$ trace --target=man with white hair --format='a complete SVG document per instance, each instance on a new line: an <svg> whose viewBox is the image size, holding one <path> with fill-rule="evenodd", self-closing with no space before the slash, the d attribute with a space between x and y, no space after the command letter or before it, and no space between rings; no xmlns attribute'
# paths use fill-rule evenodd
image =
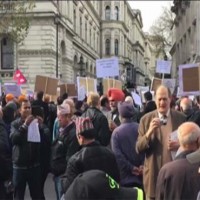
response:
<svg viewBox="0 0 200 200"><path fill-rule="evenodd" d="M199 170L200 162L192 163L188 162L186 156L196 151L199 147L200 129L195 123L191 122L186 122L179 126L178 131L178 137L180 145L179 152L180 152L174 161L168 163L163 166L160 171L158 176L156 190L156 199L161 200L170 200L175 199L188 200L188 199L192 200L196 200L200 187L200 177Z"/></svg>

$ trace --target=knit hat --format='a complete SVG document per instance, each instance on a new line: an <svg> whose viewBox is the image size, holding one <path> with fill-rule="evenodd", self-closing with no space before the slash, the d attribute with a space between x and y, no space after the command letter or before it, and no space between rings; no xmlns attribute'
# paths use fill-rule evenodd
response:
<svg viewBox="0 0 200 200"><path fill-rule="evenodd" d="M15 98L13 94L9 93L6 95L6 102L8 102L14 99Z"/></svg>
<svg viewBox="0 0 200 200"><path fill-rule="evenodd" d="M27 100L26 96L24 95L20 95L18 98L18 102L20 103L25 100Z"/></svg>
<svg viewBox="0 0 200 200"><path fill-rule="evenodd" d="M117 88L110 88L108 91L108 97L110 101L124 101L125 95L122 90L121 90Z"/></svg>
<svg viewBox="0 0 200 200"><path fill-rule="evenodd" d="M76 134L79 135L79 134L87 138L87 137L92 138L90 137L94 138L95 134L95 132L93 124L90 118L89 117L83 118L85 117L77 117L76 120Z"/></svg>
<svg viewBox="0 0 200 200"><path fill-rule="evenodd" d="M62 105L58 105L57 108L57 115L61 115L70 114L71 113L70 110L71 112L69 104L60 104Z"/></svg>
<svg viewBox="0 0 200 200"><path fill-rule="evenodd" d="M76 200L79 199L84 200L93 199L98 200L102 199L123 200L132 200L143 199L143 193L141 189L135 188L127 188L119 186L119 184L112 178L109 175L102 171L98 170L90 170L85 172L78 175L72 183L68 189L64 196L64 199Z"/></svg>
<svg viewBox="0 0 200 200"><path fill-rule="evenodd" d="M132 118L134 114L134 108L132 104L128 102L123 102L118 105L118 110L121 117L126 118Z"/></svg>

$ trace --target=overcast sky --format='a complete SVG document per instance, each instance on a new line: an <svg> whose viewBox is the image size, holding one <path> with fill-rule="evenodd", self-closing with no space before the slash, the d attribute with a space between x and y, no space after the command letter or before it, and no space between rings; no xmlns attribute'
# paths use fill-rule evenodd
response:
<svg viewBox="0 0 200 200"><path fill-rule="evenodd" d="M149 30L149 29L155 20L161 15L162 11L162 7L164 7L169 6L173 4L173 1L160 1L156 0L158 1L129 1L130 6L134 9L138 9L141 10L142 17L143 21L143 31L148 32Z"/></svg>

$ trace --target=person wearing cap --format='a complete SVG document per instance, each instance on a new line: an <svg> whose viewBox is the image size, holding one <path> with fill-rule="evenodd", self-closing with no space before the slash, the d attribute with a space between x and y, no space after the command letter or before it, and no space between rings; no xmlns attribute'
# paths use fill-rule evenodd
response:
<svg viewBox="0 0 200 200"><path fill-rule="evenodd" d="M91 92L88 96L87 101L88 107L84 113L83 112L82 117L88 117L91 119L95 129L96 133L95 139L99 141L102 145L106 146L110 143L110 139L111 135L108 124L108 121L106 117L100 110L100 96L96 93Z"/></svg>
<svg viewBox="0 0 200 200"><path fill-rule="evenodd" d="M60 178L64 173L67 166L69 160L71 156L77 152L80 148L78 141L76 137L76 127L75 123L72 119L72 114L70 107L71 106L67 103L57 106L57 116L60 128L57 136L52 145L51 154L51 159L50 164L51 172L53 173L54 177L55 187L57 198L57 200L61 200L60 199L63 193L62 191L61 182L61 178Z"/></svg>
<svg viewBox="0 0 200 200"><path fill-rule="evenodd" d="M10 135L13 148L12 156L13 166L13 175L14 195L14 199L24 199L26 184L28 184L30 193L32 199L42 199L41 184L41 168L40 164L41 146L45 145L43 139L44 130L42 126L43 120L40 116L33 116L31 112L31 105L28 100L24 100L21 105L20 110L20 117L11 123L11 131ZM35 121L35 130L33 129L30 128L33 123ZM34 133L36 136L32 137ZM34 130L31 134L31 130ZM37 129L38 126L38 132ZM36 138L37 135L37 140Z"/></svg>
<svg viewBox="0 0 200 200"><path fill-rule="evenodd" d="M6 95L5 99L6 103L7 103L14 100L15 96L13 94L9 93L7 94Z"/></svg>
<svg viewBox="0 0 200 200"><path fill-rule="evenodd" d="M133 105L127 102L123 102L118 105L119 114L120 114L121 125L114 130L111 137L111 148L115 155L118 165L118 167L120 171L120 183L122 186L131 187L138 187L143 188L142 178L143 170L144 155L142 154L137 154L135 149L137 137L138 137L138 123L137 123L133 121L133 117L136 111L134 109Z"/></svg>
<svg viewBox="0 0 200 200"><path fill-rule="evenodd" d="M146 114L141 118L138 131L139 131L138 139L136 143L136 151L139 153L145 153L145 157L143 173L143 182L147 200L155 200L155 192L156 182L159 171L163 165L168 162L172 161L171 151L177 151L180 144L176 141L171 140L171 133L176 130L179 126L181 124L186 120L185 116L181 113L170 108L171 94L170 89L162 85L160 85L157 89L155 93L155 100L157 108L156 110Z"/></svg>
<svg viewBox="0 0 200 200"><path fill-rule="evenodd" d="M111 131L113 131L116 127L120 125L120 121L119 117L118 106L117 108L118 103L124 101L125 97L125 95L122 90L116 88L112 88L108 90L108 97L110 105L111 110L110 113L111 118L107 120L109 120L109 126Z"/></svg>
<svg viewBox="0 0 200 200"><path fill-rule="evenodd" d="M79 143L82 147L82 149L70 158L65 173L62 177L62 180L63 192L66 192L70 185L73 181L80 173L93 169L98 169L104 171L112 176L115 180L119 181L120 180L120 176L115 157L113 153L107 148L101 145L95 138L96 133L94 132L96 131L90 118L85 118L81 117L76 119L76 135Z"/></svg>
<svg viewBox="0 0 200 200"><path fill-rule="evenodd" d="M175 160L164 165L161 169L158 176L156 190L156 200L169 200L173 199L190 200L196 200L198 193L200 189L200 176L199 171L200 161L195 163L191 163L187 160L186 156L194 152L199 148L200 129L196 123L190 122L186 122L179 126L178 131L178 139L180 144L179 153L176 157Z"/></svg>
<svg viewBox="0 0 200 200"><path fill-rule="evenodd" d="M69 188L63 197L62 200L79 200L77 199L86 200L105 200L109 199L116 200L144 200L144 196L142 190L138 188L131 188L121 187L115 179L107 173L103 171L99 170L90 170L83 173L79 174L70 186Z"/></svg>

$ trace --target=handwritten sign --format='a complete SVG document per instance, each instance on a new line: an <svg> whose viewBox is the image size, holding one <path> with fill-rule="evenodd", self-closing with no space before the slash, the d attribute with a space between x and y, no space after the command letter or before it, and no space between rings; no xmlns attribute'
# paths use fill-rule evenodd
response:
<svg viewBox="0 0 200 200"><path fill-rule="evenodd" d="M96 61L96 74L97 78L113 77L118 76L119 76L119 61L117 57L112 57L114 58L98 59Z"/></svg>
<svg viewBox="0 0 200 200"><path fill-rule="evenodd" d="M15 83L5 83L4 86L5 94L11 93L12 94L16 97L20 96L21 94L21 87Z"/></svg>
<svg viewBox="0 0 200 200"><path fill-rule="evenodd" d="M156 71L157 73L170 74L171 70L171 61L159 60L157 60Z"/></svg>

